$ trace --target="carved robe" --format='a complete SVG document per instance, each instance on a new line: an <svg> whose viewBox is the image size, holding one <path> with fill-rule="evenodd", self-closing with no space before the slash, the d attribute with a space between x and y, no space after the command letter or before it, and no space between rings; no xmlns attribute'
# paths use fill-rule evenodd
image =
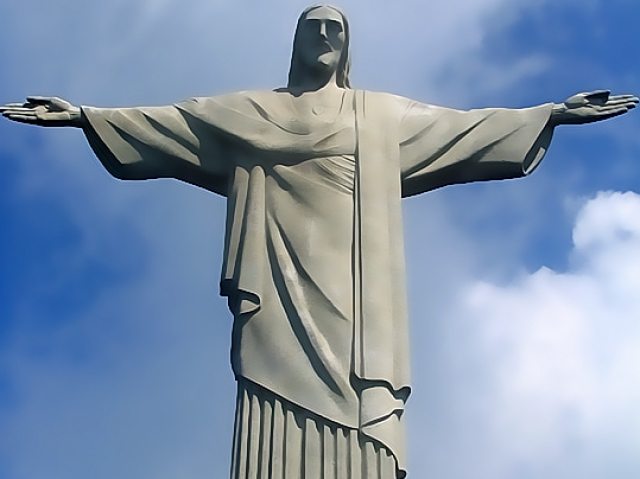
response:
<svg viewBox="0 0 640 479"><path fill-rule="evenodd" d="M405 454L402 415L409 392L409 360L400 197L422 193L449 184L520 177L535 169L545 152L553 130L547 125L552 105L519 110L491 109L464 112L422 104L387 94L345 89L341 104L325 115L300 115L288 91L237 93L219 97L199 98L167 107L112 109L82 108L90 126L84 129L94 151L110 173L121 179L178 178L227 197L228 204L221 292L228 297L233 316L232 365L237 378L254 383L280 398L334 424L354 430L386 447L395 458L398 477L404 476Z"/></svg>

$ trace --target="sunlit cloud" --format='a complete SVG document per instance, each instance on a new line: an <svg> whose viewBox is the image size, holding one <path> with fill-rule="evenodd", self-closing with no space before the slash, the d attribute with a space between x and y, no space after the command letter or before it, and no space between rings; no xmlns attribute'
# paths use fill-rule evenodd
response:
<svg viewBox="0 0 640 479"><path fill-rule="evenodd" d="M600 194L586 203L578 213L573 232L574 248L570 253L572 266L566 273L544 267L504 284L478 281L463 290L446 318L450 335L464 328L469 333L463 359L458 362L452 385L462 415L471 408L480 420L465 432L465 424L454 424L452 434L482 436L482 443L471 445L462 440L460 454L466 457L483 455L474 478L515 478L518 471L526 477L540 477L548 470L563 470L571 477L598 478L614 467L621 472L616 477L632 478L632 471L640 471L640 408L640 323L640 195L633 193L609 193ZM481 384L469 378L482 377ZM576 462L562 464L572 458L577 458Z"/></svg>

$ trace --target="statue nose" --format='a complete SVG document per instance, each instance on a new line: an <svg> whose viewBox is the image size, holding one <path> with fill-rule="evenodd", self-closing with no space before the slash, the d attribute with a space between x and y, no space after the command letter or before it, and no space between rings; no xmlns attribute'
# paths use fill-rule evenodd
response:
<svg viewBox="0 0 640 479"><path fill-rule="evenodd" d="M326 24L325 22L321 22L320 27L320 36L326 39L328 38L327 35L327 31Z"/></svg>

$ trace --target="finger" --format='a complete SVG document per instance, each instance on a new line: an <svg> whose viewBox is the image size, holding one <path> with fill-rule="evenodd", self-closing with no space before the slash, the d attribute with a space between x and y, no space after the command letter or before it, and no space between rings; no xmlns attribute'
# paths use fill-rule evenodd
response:
<svg viewBox="0 0 640 479"><path fill-rule="evenodd" d="M587 92L585 93L585 97L589 98L592 97L601 97L606 96L607 98L610 94L610 90L593 90L595 91Z"/></svg>
<svg viewBox="0 0 640 479"><path fill-rule="evenodd" d="M23 105L23 103L9 103L2 106L0 106L0 109L13 108L18 107L22 107Z"/></svg>
<svg viewBox="0 0 640 479"><path fill-rule="evenodd" d="M638 99L636 98L631 98L629 99L611 100L605 104L608 106L613 105L613 106L618 105L623 105L628 106L631 108L636 107L634 106L638 104Z"/></svg>
<svg viewBox="0 0 640 479"><path fill-rule="evenodd" d="M610 91L606 90L600 90L598 91L591 92L585 95L585 99L589 102L595 104L604 104L608 101L609 97Z"/></svg>
<svg viewBox="0 0 640 479"><path fill-rule="evenodd" d="M621 115L628 111L625 109L617 109L604 113L601 112L597 114L591 115L587 117L577 118L570 122L572 123L577 124L584 124L597 122L601 121Z"/></svg>
<svg viewBox="0 0 640 479"><path fill-rule="evenodd" d="M610 105L608 104L605 106L610 107L623 107L631 109L631 108L635 108L636 104L637 103L627 101L625 102L617 102Z"/></svg>
<svg viewBox="0 0 640 479"><path fill-rule="evenodd" d="M37 113L35 111L27 109L11 109L1 113L5 116L18 115L32 116L37 117Z"/></svg>
<svg viewBox="0 0 640 479"><path fill-rule="evenodd" d="M605 104L601 106L603 107L618 106L628 106L633 107L638 104L638 103L637 99L633 99L614 100L610 100Z"/></svg>
<svg viewBox="0 0 640 479"><path fill-rule="evenodd" d="M22 105L16 106L5 105L5 106L0 107L0 112L10 111L15 110L22 108Z"/></svg>
<svg viewBox="0 0 640 479"><path fill-rule="evenodd" d="M593 121L597 121L606 119L621 115L628 112L628 108L624 108L620 107L622 108L617 108L601 112L598 116L593 119Z"/></svg>
<svg viewBox="0 0 640 479"><path fill-rule="evenodd" d="M1 113L6 116L6 115L11 114L26 114L30 112L34 112L32 108L17 107L10 108L4 107L0 107L0 113Z"/></svg>
<svg viewBox="0 0 640 479"><path fill-rule="evenodd" d="M619 104L613 105L616 106L625 107L629 109L631 109L636 108L637 104L637 102L624 102Z"/></svg>
<svg viewBox="0 0 640 479"><path fill-rule="evenodd" d="M33 115L25 115L15 114L13 115L6 115L7 118L14 121L26 123L34 123L38 121L38 120L37 116Z"/></svg>
<svg viewBox="0 0 640 479"><path fill-rule="evenodd" d="M40 110L40 111L48 109L40 105L32 105L28 103L23 104L25 105L9 106L0 107L0 111L26 112Z"/></svg>
<svg viewBox="0 0 640 479"><path fill-rule="evenodd" d="M52 97L34 96L29 96L26 98L28 103L36 105L44 105L52 102L53 98Z"/></svg>
<svg viewBox="0 0 640 479"><path fill-rule="evenodd" d="M67 101L62 99L58 97L52 97L50 102L47 106L50 110L55 111L63 111L68 110L71 106Z"/></svg>
<svg viewBox="0 0 640 479"><path fill-rule="evenodd" d="M625 99L628 100L634 100L634 98L637 102L638 98L635 95L631 94L626 94L624 95L613 95L609 97L610 101L613 100Z"/></svg>
<svg viewBox="0 0 640 479"><path fill-rule="evenodd" d="M613 100L615 99L610 99L605 105L605 106L609 106L630 105L634 105L639 102L629 99L621 99Z"/></svg>
<svg viewBox="0 0 640 479"><path fill-rule="evenodd" d="M566 100L565 100L564 104L569 108L575 108L580 107L587 103L586 98L586 94L576 94Z"/></svg>
<svg viewBox="0 0 640 479"><path fill-rule="evenodd" d="M613 112L617 112L622 110L627 111L632 108L627 105L613 105L615 106L611 106L601 107L601 108L596 111L598 111L598 115L607 115Z"/></svg>
<svg viewBox="0 0 640 479"><path fill-rule="evenodd" d="M610 112L604 116L604 119L606 119L621 115L626 113L630 110L626 108L618 108L620 109L616 109Z"/></svg>

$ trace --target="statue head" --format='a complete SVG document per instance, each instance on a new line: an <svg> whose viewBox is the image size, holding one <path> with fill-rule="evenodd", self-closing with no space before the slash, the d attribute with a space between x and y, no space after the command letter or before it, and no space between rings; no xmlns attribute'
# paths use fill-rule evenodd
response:
<svg viewBox="0 0 640 479"><path fill-rule="evenodd" d="M347 19L343 12L335 7L327 5L315 5L305 9L299 17L294 37L292 57L288 83L289 87L297 86L310 76L334 74L337 85L344 88L350 88L349 75L349 27Z"/></svg>

